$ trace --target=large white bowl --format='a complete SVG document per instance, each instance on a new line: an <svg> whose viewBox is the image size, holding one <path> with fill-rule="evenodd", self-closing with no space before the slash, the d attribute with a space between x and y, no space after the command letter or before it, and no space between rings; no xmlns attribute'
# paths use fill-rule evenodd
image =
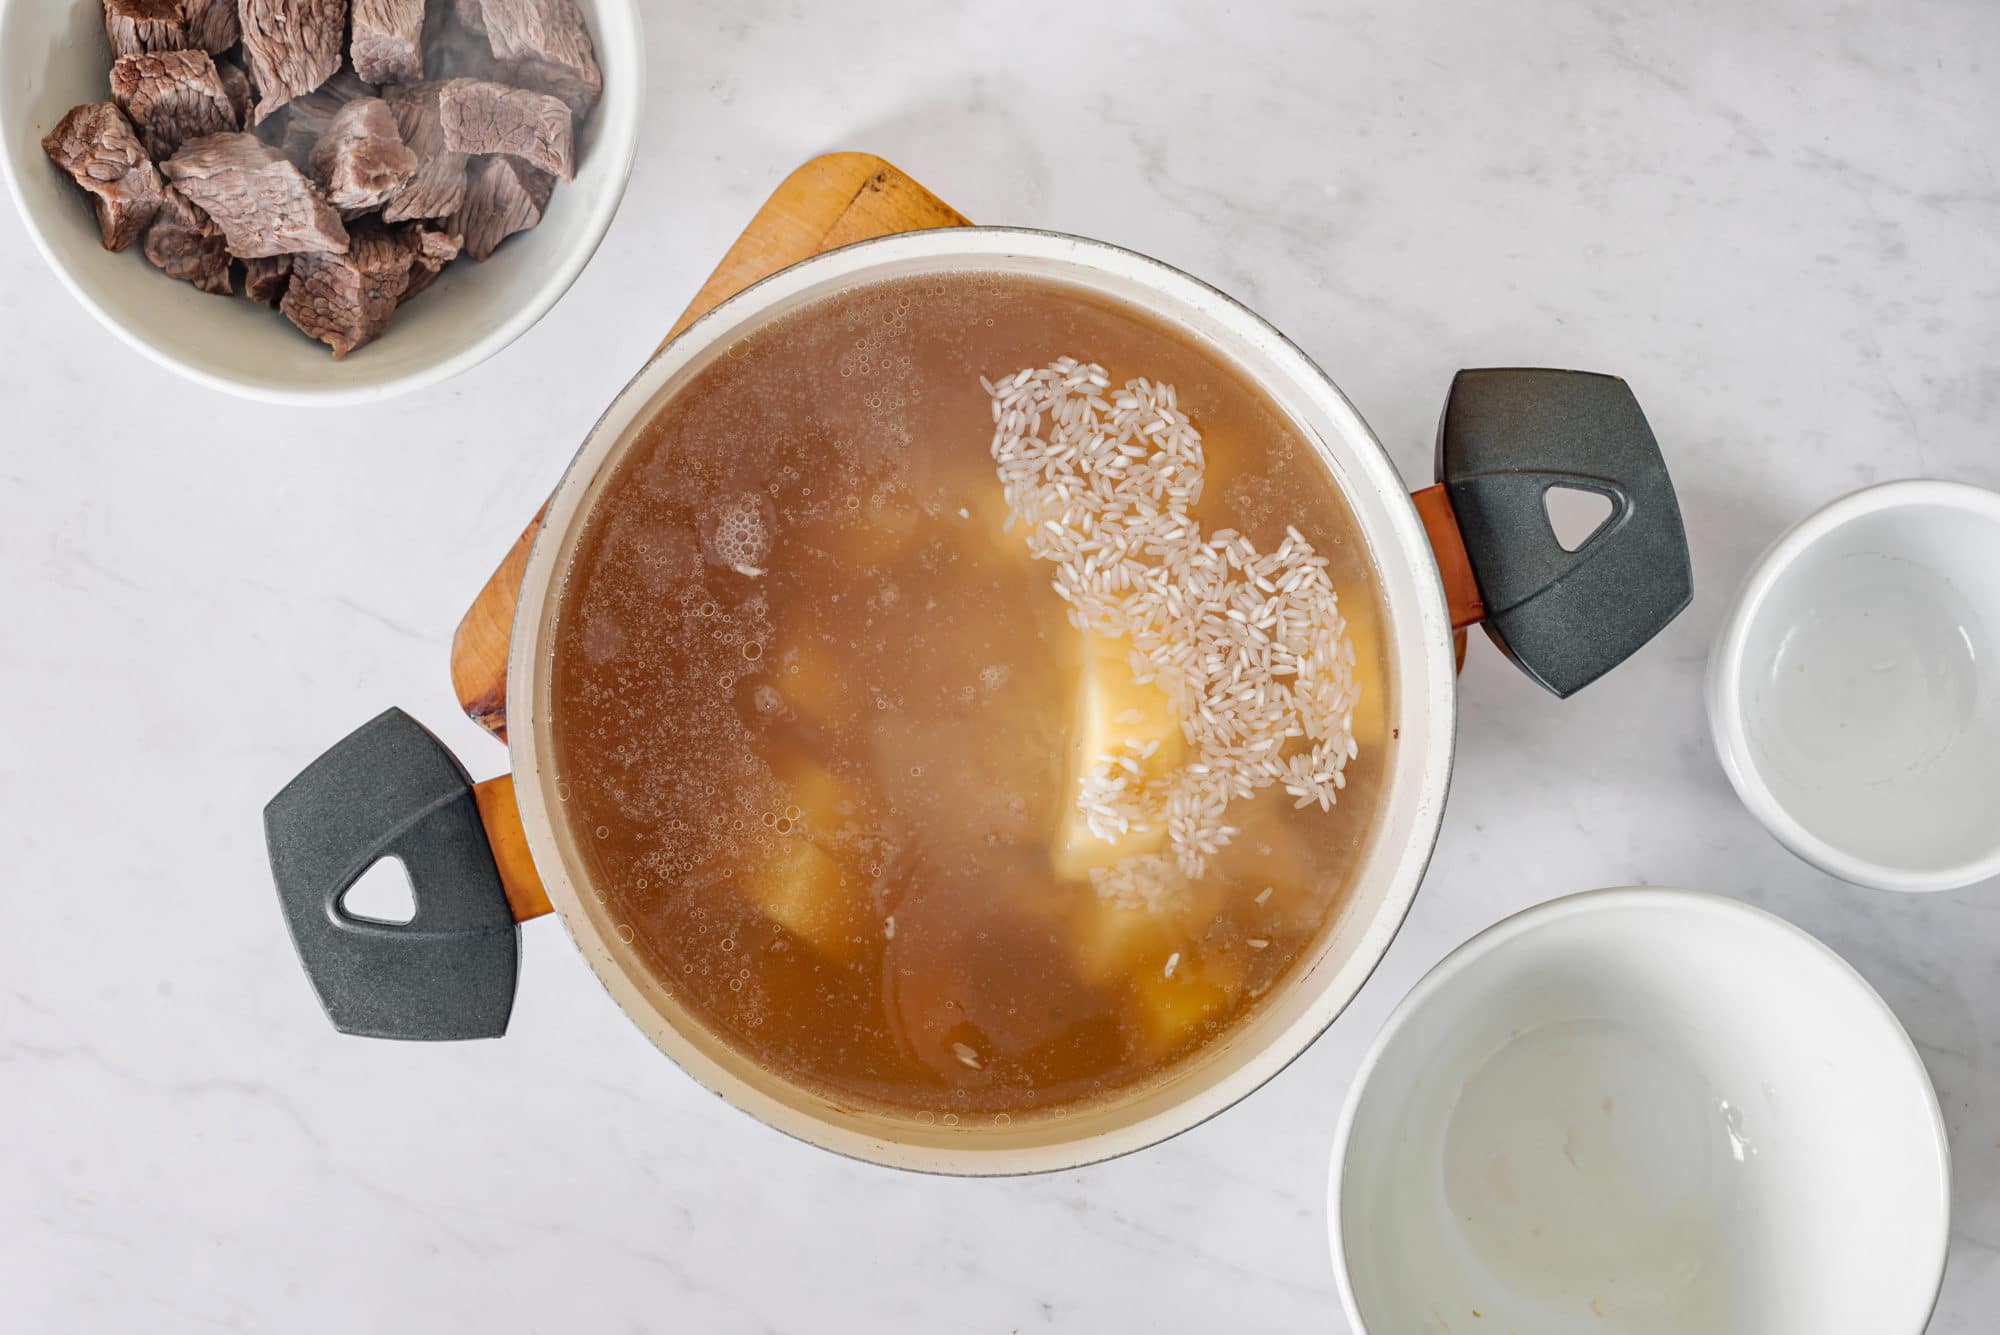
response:
<svg viewBox="0 0 2000 1335"><path fill-rule="evenodd" d="M26 228L58 277L107 328L146 356L201 383L249 398L293 405L326 405L378 400L434 384L486 360L534 324L569 288L594 253L618 207L631 172L644 97L643 43L638 0L581 0L604 74L604 98L581 132L576 180L559 184L541 226L512 239L484 265L463 260L450 266L432 290L397 314L384 336L340 361L277 314L246 299L208 295L153 268L134 246L118 254L103 250L89 200L45 157L39 141L75 104L109 99L107 54L99 0L0 0L0 163Z"/></svg>
<svg viewBox="0 0 2000 1335"><path fill-rule="evenodd" d="M1929 1319L1941 1282L1949 1230L1949 1164L1940 1107L1918 1054L1887 1005L1841 958L1798 928L1743 903L1682 891L1631 888L1571 896L1515 915L1458 948L1400 1003L1364 1061L1336 1134L1330 1204L1335 1266L1350 1322L1371 1335L1532 1332L1543 1335L1918 1335Z"/></svg>

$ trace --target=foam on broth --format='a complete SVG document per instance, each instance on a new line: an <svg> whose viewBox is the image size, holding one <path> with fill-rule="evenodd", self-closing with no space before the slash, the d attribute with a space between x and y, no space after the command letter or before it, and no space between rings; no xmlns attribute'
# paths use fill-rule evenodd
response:
<svg viewBox="0 0 2000 1335"><path fill-rule="evenodd" d="M581 530L559 585L549 714L560 814L627 947L691 1013L763 1067L840 1101L934 1124L970 1126L1060 1111L1148 1084L1245 1018L1343 904L1379 795L1390 714L1377 591L1359 529L1331 479L1295 426L1221 359L1138 311L1076 287L1010 276L963 274L867 284L794 312L737 342L666 402L615 463ZM1292 524L1326 557L1357 653L1356 757L1336 808L1299 810L1270 788L1228 809L1241 834L1190 890L1163 908L1125 907L1099 895L1055 847L1070 789L1079 686L1108 656L1068 623L1045 564L1011 531L991 456L991 405L981 384L1064 353L1102 364L1117 382L1139 376L1173 383L1207 450L1207 483L1195 517L1272 549Z"/></svg>

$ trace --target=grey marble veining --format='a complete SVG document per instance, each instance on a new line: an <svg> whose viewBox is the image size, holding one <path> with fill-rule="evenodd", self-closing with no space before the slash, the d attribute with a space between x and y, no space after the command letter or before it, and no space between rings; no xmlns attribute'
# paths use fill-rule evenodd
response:
<svg viewBox="0 0 2000 1335"><path fill-rule="evenodd" d="M1787 856L1736 803L1706 743L1699 673L1728 596L1750 560L1793 516L1862 483L1922 473L2000 487L2000 7L1978 0L1883 5L1688 3L947 5L908 0L849 7L721 1L649 7L652 89L642 153L622 216L572 294L510 351L443 387L392 406L310 414L230 402L169 377L103 334L43 268L10 210L0 214L0 687L12 702L0 758L0 861L10 878L0 942L0 1326L21 1331L1339 1331L1322 1203L1333 1120L1362 1050L1396 999L1456 942L1515 909L1575 888L1640 881L1718 889L1776 910L1832 943L1884 993L1918 1042L1945 1106L1957 1173L1953 1252L1935 1332L1990 1331L2000 1291L2000 885L1911 899L1843 887ZM483 776L505 757L454 710L444 669L455 618L586 429L766 192L798 160L836 146L884 153L976 219L1078 230L1160 255L1246 298L1328 366L1418 486L1448 376L1462 364L1568 364L1627 376L1669 453L1695 547L1696 604L1634 663L1568 703L1547 698L1478 642L1464 677L1458 771L1435 864L1410 920L1370 985L1312 1051L1244 1105L1160 1149L1076 1174L990 1183L922 1179L851 1164L778 1137L696 1089L622 1018L552 922L525 932L522 994L506 1041L439 1048L340 1040L316 1013L270 897L258 811L305 759L389 702L418 713Z"/></svg>

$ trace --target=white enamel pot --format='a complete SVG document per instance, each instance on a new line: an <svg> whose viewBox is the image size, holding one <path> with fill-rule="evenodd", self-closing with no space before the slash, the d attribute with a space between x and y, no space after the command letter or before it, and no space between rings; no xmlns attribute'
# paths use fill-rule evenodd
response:
<svg viewBox="0 0 2000 1335"><path fill-rule="evenodd" d="M1333 382L1278 331L1226 295L1162 263L1101 242L1044 232L964 227L899 235L824 254L786 269L724 302L661 350L617 397L583 443L546 510L515 609L507 703L512 786L470 788L461 768L426 731L392 710L332 749L270 803L265 817L274 873L294 941L334 1024L350 1032L402 1038L488 1037L504 1030L515 986L516 922L547 899L613 997L658 1046L705 1086L778 1129L842 1154L908 1169L979 1176L1058 1170L1148 1147L1218 1113L1277 1073L1341 1013L1386 950L1418 887L1440 826L1456 728L1454 627L1485 619L1497 643L1550 689L1567 695L1634 651L1684 607L1692 590L1681 522L1657 447L1628 388L1614 377L1543 371L1461 372L1440 429L1440 485L1413 499L1378 440ZM1391 736L1378 812L1347 902L1295 968L1236 1028L1138 1095L1067 1115L977 1127L921 1126L845 1106L761 1069L690 1016L636 957L586 883L555 803L548 710L555 582L614 459L657 408L742 336L803 305L870 281L950 271L1029 276L1074 285L1140 308L1233 364L1292 419L1343 491L1373 556L1385 608ZM355 918L340 905L347 886L383 855L403 858L415 887L416 919L396 928ZM1601 492L1613 515L1573 553L1555 539L1542 500L1554 486Z"/></svg>

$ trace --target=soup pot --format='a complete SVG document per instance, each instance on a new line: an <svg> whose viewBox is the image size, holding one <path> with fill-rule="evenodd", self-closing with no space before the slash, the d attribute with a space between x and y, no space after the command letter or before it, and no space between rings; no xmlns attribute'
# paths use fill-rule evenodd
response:
<svg viewBox="0 0 2000 1335"><path fill-rule="evenodd" d="M613 998L662 1050L710 1090L782 1131L847 1155L901 1168L973 1175L1059 1170L1139 1149L1191 1127L1248 1094L1304 1050L1359 990L1401 924L1429 860L1444 809L1456 724L1454 631L1478 622L1516 663L1558 696L1580 689L1643 645L1688 603L1693 588L1682 523L1660 451L1631 391L1615 377L1549 370L1465 370L1455 379L1440 422L1437 485L1412 497L1377 438L1329 377L1274 328L1225 294L1153 259L1101 242L1037 231L954 227L871 240L804 260L725 301L666 345L619 394L586 438L547 506L520 590L510 648L507 708L511 776L474 786L442 745L398 710L382 715L334 747L271 801L264 814L271 865L289 927L307 972L336 1027L355 1034L414 1039L489 1037L505 1031L517 978L517 922L553 907ZM1380 580L1390 716L1381 798L1345 904L1289 974L1243 1020L1152 1085L1102 1104L996 1126L920 1125L828 1098L762 1068L702 1025L644 965L592 890L557 806L549 705L558 583L585 517L625 446L664 403L742 336L799 307L869 281L966 271L1059 281L1135 307L1233 366L1294 422L1345 495ZM343 906L345 891L381 857L399 857L410 873L416 913L406 925L361 919ZM1581 545L1559 541L1544 506L1552 488L1596 493L1610 503L1610 515Z"/></svg>

